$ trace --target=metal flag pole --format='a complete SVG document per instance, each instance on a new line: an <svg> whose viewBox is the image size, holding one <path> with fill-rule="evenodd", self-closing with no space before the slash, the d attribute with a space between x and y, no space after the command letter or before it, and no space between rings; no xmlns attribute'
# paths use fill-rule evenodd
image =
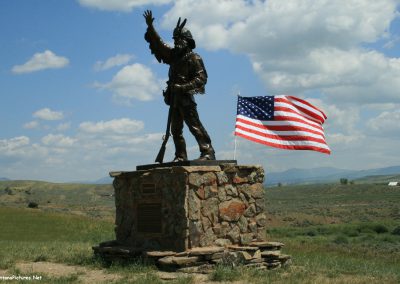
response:
<svg viewBox="0 0 400 284"><path fill-rule="evenodd" d="M234 135L235 136L234 141L234 151L233 160L236 160L236 156L237 144L237 137L238 136ZM237 100L240 95L240 90L237 95Z"/></svg>

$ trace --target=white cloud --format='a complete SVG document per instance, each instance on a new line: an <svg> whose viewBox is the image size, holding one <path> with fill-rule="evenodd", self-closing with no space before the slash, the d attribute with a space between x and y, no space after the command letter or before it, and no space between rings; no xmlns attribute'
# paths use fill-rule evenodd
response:
<svg viewBox="0 0 400 284"><path fill-rule="evenodd" d="M29 144L30 143L30 139L28 137L24 136L20 136L18 137L17 137L9 139L0 139L0 152L4 153L5 154L10 154L15 153L16 150Z"/></svg>
<svg viewBox="0 0 400 284"><path fill-rule="evenodd" d="M347 101L345 102L382 103L400 100L397 91L400 86L400 59L387 57L377 51L369 51L362 46L366 43L373 43L380 39L390 40L392 36L389 32L390 24L398 15L396 8L398 1L392 0L374 1L376 2L352 0L341 2L337 1L291 0L250 1L234 0L176 0L174 5L162 18L162 27L172 29L176 23L176 19L180 16L188 18L188 25L198 45L210 49L227 49L236 53L247 54L253 65L255 71L263 80L268 90L273 93L284 93L299 94L306 91L317 90L329 95L334 102Z"/></svg>
<svg viewBox="0 0 400 284"><path fill-rule="evenodd" d="M144 6L166 4L173 0L77 0L83 6L94 8L101 10L110 11L115 11L130 12L134 8Z"/></svg>
<svg viewBox="0 0 400 284"><path fill-rule="evenodd" d="M112 91L114 99L119 102L130 104L133 99L144 101L152 100L154 96L161 92L161 81L156 78L156 77L149 68L139 63L135 63L124 67L114 76L111 82L103 84L101 83L95 83L94 86L101 89L107 89Z"/></svg>
<svg viewBox="0 0 400 284"><path fill-rule="evenodd" d="M102 135L109 134L109 135L116 134L129 134L131 135L143 129L145 124L141 121L133 120L126 118L120 119L114 119L109 121L91 122L82 122L79 127L80 130L86 133L97 134L104 134Z"/></svg>
<svg viewBox="0 0 400 284"><path fill-rule="evenodd" d="M348 133L354 132L357 128L357 125L360 121L360 109L355 106L338 106L334 104L330 104L320 99L316 99L306 98L307 101L324 111L328 118L323 126L326 128L326 133L330 132L331 128L343 131L345 131Z"/></svg>
<svg viewBox="0 0 400 284"><path fill-rule="evenodd" d="M61 147L61 148L65 147L69 147L73 146L76 142L77 140L73 138L59 134L55 135L53 134L49 134L42 138L42 140L43 144L49 146Z"/></svg>
<svg viewBox="0 0 400 284"><path fill-rule="evenodd" d="M378 116L371 119L367 122L367 125L369 129L380 134L383 134L391 136L398 136L400 133L400 123L399 125L400 117L400 110L397 109L393 111L385 111L378 115Z"/></svg>
<svg viewBox="0 0 400 284"><path fill-rule="evenodd" d="M58 56L51 51L47 50L42 53L38 53L34 54L32 58L25 63L21 65L17 65L12 68L12 72L15 74L29 73L41 70L50 69L55 69L62 68L68 65L70 61L66 57Z"/></svg>
<svg viewBox="0 0 400 284"><path fill-rule="evenodd" d="M33 114L33 117L38 118L44 120L59 120L63 119L64 116L62 112L58 111L53 111L48 108L44 108L37 111Z"/></svg>
<svg viewBox="0 0 400 284"><path fill-rule="evenodd" d="M111 68L117 66L125 65L126 64L134 58L134 56L129 54L118 54L112 57L111 57L104 61L97 61L94 66L94 69L97 71L103 71Z"/></svg>
<svg viewBox="0 0 400 284"><path fill-rule="evenodd" d="M341 133L332 133L327 136L327 140L330 145L338 145L342 146L345 145L354 145L354 144L362 139L365 139L365 135L363 135L360 133L345 134Z"/></svg>
<svg viewBox="0 0 400 284"><path fill-rule="evenodd" d="M58 125L56 129L59 131L63 131L68 130L71 126L72 125L68 122L66 123L62 123Z"/></svg>
<svg viewBox="0 0 400 284"><path fill-rule="evenodd" d="M34 129L39 127L39 122L37 121L31 121L29 122L24 124L23 127L26 129Z"/></svg>

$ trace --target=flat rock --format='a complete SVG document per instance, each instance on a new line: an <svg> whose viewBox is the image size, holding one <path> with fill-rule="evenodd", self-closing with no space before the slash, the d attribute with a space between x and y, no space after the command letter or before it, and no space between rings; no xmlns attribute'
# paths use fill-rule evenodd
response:
<svg viewBox="0 0 400 284"><path fill-rule="evenodd" d="M199 261L199 257L197 256L183 256L181 257L172 257L172 262L177 265L180 266L185 266L191 264L193 264Z"/></svg>
<svg viewBox="0 0 400 284"><path fill-rule="evenodd" d="M279 254L279 260L282 261L286 261L292 258L291 257L290 255L281 254L280 256Z"/></svg>
<svg viewBox="0 0 400 284"><path fill-rule="evenodd" d="M172 256L177 254L176 252L170 251L146 251L142 254L145 256L150 257L156 257L154 258L161 257Z"/></svg>
<svg viewBox="0 0 400 284"><path fill-rule="evenodd" d="M188 256L189 255L189 251L184 251L182 252L176 253L175 256L177 257Z"/></svg>
<svg viewBox="0 0 400 284"><path fill-rule="evenodd" d="M197 247L199 248L194 248L189 251L189 255L193 256L202 255L214 254L215 253L224 251L224 248L222 247Z"/></svg>
<svg viewBox="0 0 400 284"><path fill-rule="evenodd" d="M231 246L227 246L227 248L232 250L239 251L256 251L260 248L253 246L241 246L229 245Z"/></svg>
<svg viewBox="0 0 400 284"><path fill-rule="evenodd" d="M195 172L217 172L221 171L221 170L220 166L182 166L180 167L173 167L172 170L174 172L186 172L190 173Z"/></svg>
<svg viewBox="0 0 400 284"><path fill-rule="evenodd" d="M256 242L252 242L248 245L251 246L256 246L262 248L280 248L284 246L284 244L279 242L271 242L263 241L260 241Z"/></svg>
<svg viewBox="0 0 400 284"><path fill-rule="evenodd" d="M172 259L174 258L171 256L167 256L159 259L158 258L158 263L162 265L167 265L167 266L175 264L174 263Z"/></svg>
<svg viewBox="0 0 400 284"><path fill-rule="evenodd" d="M280 251L262 251L261 254L262 257L265 258L279 258L281 254L280 255Z"/></svg>
<svg viewBox="0 0 400 284"><path fill-rule="evenodd" d="M217 253L206 255L204 256L206 260L214 260L223 258L224 254L224 252L217 252Z"/></svg>

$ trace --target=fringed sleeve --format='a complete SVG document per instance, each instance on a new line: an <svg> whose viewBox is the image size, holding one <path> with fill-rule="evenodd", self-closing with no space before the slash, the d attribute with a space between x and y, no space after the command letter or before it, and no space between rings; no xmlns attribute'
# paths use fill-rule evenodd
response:
<svg viewBox="0 0 400 284"><path fill-rule="evenodd" d="M149 47L151 51L151 53L155 55L156 59L161 63L162 62L163 63L170 64L171 60L172 52L172 48L165 43L163 41L156 31L153 26L149 26L151 27L148 27L144 37L147 42L149 43Z"/></svg>

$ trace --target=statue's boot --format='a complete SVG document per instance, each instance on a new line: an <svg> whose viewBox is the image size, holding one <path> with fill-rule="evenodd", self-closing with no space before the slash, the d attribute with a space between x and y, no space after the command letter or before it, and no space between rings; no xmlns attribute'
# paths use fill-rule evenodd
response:
<svg viewBox="0 0 400 284"><path fill-rule="evenodd" d="M199 161L206 160L215 160L215 152L211 144L209 143L205 143L200 145L199 144L201 155L200 153L200 157L196 160L201 160Z"/></svg>
<svg viewBox="0 0 400 284"><path fill-rule="evenodd" d="M187 157L186 146L185 140L182 134L178 135L173 136L173 138L175 146L175 157L173 160L173 162L187 161Z"/></svg>

